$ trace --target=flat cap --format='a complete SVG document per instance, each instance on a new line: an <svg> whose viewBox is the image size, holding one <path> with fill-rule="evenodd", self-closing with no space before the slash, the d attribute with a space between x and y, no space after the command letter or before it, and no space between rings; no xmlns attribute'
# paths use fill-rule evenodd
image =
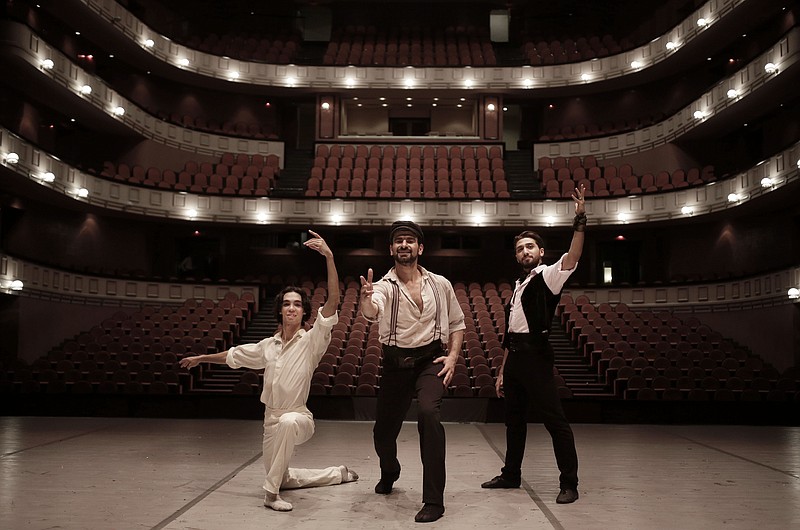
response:
<svg viewBox="0 0 800 530"><path fill-rule="evenodd" d="M417 239L418 243L424 244L424 234L420 226L412 221L400 220L401 221L396 221L392 224L389 237L390 243L394 240L395 236L398 232L411 232Z"/></svg>

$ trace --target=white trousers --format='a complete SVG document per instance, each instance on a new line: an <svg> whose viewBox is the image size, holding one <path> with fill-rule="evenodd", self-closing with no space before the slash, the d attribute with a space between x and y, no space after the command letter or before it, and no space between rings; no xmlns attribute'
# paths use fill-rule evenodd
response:
<svg viewBox="0 0 800 530"><path fill-rule="evenodd" d="M265 414L263 442L263 461L266 473L264 488L269 493L276 494L282 489L291 489L342 484L343 466L335 466L322 469L308 469L290 468L289 463L295 447L309 440L314 433L315 426L311 412L280 412L267 410Z"/></svg>

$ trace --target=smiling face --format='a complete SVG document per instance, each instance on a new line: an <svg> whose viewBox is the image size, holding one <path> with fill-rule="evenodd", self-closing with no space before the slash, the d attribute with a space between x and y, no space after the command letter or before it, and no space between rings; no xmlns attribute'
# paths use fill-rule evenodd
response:
<svg viewBox="0 0 800 530"><path fill-rule="evenodd" d="M299 326L302 324L304 315L302 298L300 294L295 292L288 292L284 294L280 312L282 324L285 326Z"/></svg>
<svg viewBox="0 0 800 530"><path fill-rule="evenodd" d="M397 264L406 265L410 265L416 262L418 257L423 253L424 246L418 242L417 238L411 231L398 231L395 235L390 246L390 253Z"/></svg>
<svg viewBox="0 0 800 530"><path fill-rule="evenodd" d="M518 240L515 247L515 256L517 261L525 271L530 271L540 264L544 255L544 249L539 247L538 243L533 238L525 237Z"/></svg>

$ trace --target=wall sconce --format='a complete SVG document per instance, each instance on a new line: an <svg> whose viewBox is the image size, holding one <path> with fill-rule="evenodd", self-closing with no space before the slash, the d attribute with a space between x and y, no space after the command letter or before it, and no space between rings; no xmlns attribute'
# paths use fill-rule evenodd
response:
<svg viewBox="0 0 800 530"><path fill-rule="evenodd" d="M739 94L737 90L733 89L729 89L726 94L728 98L732 99L736 98Z"/></svg>
<svg viewBox="0 0 800 530"><path fill-rule="evenodd" d="M55 175L51 172L45 172L45 173L40 176L42 177L40 177L42 181L50 183L55 181Z"/></svg>
<svg viewBox="0 0 800 530"><path fill-rule="evenodd" d="M120 117L124 116L125 112L125 110L123 107L119 106L118 106L113 109L113 114Z"/></svg>
<svg viewBox="0 0 800 530"><path fill-rule="evenodd" d="M49 69L47 70L54 68L54 61L48 58L44 59L41 63L41 67L44 69Z"/></svg>
<svg viewBox="0 0 800 530"><path fill-rule="evenodd" d="M182 58L178 60L178 64L181 66L185 67L189 65L190 63L190 61L186 58Z"/></svg>
<svg viewBox="0 0 800 530"><path fill-rule="evenodd" d="M587 81L591 78L589 74L585 73L583 73L582 75L581 73L580 79L583 81Z"/></svg>
<svg viewBox="0 0 800 530"><path fill-rule="evenodd" d="M472 88L473 84L473 81L471 80L465 80L464 84L467 89Z"/></svg>
<svg viewBox="0 0 800 530"><path fill-rule="evenodd" d="M19 161L19 156L18 154L14 152L10 152L4 157L4 161L8 164L17 164Z"/></svg>
<svg viewBox="0 0 800 530"><path fill-rule="evenodd" d="M494 103L489 103L486 108L490 112L494 112L496 109L496 107Z"/></svg>
<svg viewBox="0 0 800 530"><path fill-rule="evenodd" d="M236 80L234 79L239 79L240 75L239 72L233 71L229 73L229 76L230 78Z"/></svg>
<svg viewBox="0 0 800 530"><path fill-rule="evenodd" d="M77 190L76 195L77 197L82 198L87 198L89 194L89 190L83 187L82 187Z"/></svg>
<svg viewBox="0 0 800 530"><path fill-rule="evenodd" d="M703 18L699 18L697 21L697 26L702 28L707 26L709 23L707 19Z"/></svg>
<svg viewBox="0 0 800 530"><path fill-rule="evenodd" d="M778 70L778 66L771 62L767 62L769 63L765 64L764 69L766 73L772 75L770 74L778 73L779 69Z"/></svg>
<svg viewBox="0 0 800 530"><path fill-rule="evenodd" d="M694 210L693 209L691 206L683 206L681 209L681 213L685 215L692 215Z"/></svg>
<svg viewBox="0 0 800 530"><path fill-rule="evenodd" d="M265 213L260 213L257 217L257 221L262 224L265 224L268 220L268 215Z"/></svg>
<svg viewBox="0 0 800 530"><path fill-rule="evenodd" d="M321 109L325 111L326 111L330 110L331 106L329 102L326 101L321 104Z"/></svg>
<svg viewBox="0 0 800 530"><path fill-rule="evenodd" d="M668 41L665 46L667 50L669 50L671 51L677 48L678 46L675 42L671 41Z"/></svg>
<svg viewBox="0 0 800 530"><path fill-rule="evenodd" d="M150 48L154 47L155 43L152 39L146 39L144 42L144 46L148 48Z"/></svg>
<svg viewBox="0 0 800 530"><path fill-rule="evenodd" d="M793 287L794 288L790 288L787 292L788 298L791 300L796 300L800 299L800 289Z"/></svg>
<svg viewBox="0 0 800 530"><path fill-rule="evenodd" d="M90 85L86 84L80 88L80 92L85 95L90 95L92 92L92 88Z"/></svg>
<svg viewBox="0 0 800 530"><path fill-rule="evenodd" d="M727 198L728 202L734 203L740 201L742 198L739 194L735 193L730 193Z"/></svg>
<svg viewBox="0 0 800 530"><path fill-rule="evenodd" d="M409 89L413 88L414 84L414 81L411 79L406 79L404 82L405 88Z"/></svg>
<svg viewBox="0 0 800 530"><path fill-rule="evenodd" d="M696 119L702 119L705 117L705 113L702 111L698 110L693 113L693 117Z"/></svg>
<svg viewBox="0 0 800 530"><path fill-rule="evenodd" d="M189 209L187 212L187 214L190 220L194 220L197 216L198 213L196 209Z"/></svg>
<svg viewBox="0 0 800 530"><path fill-rule="evenodd" d="M635 60L630 63L631 68L638 69L642 67L642 63L639 61Z"/></svg>
<svg viewBox="0 0 800 530"><path fill-rule="evenodd" d="M767 188L772 187L775 183L773 179L768 177L765 177L761 179L760 183L762 187L763 188Z"/></svg>
<svg viewBox="0 0 800 530"><path fill-rule="evenodd" d="M619 213L618 216L618 220L623 223L627 223L629 217L628 216L626 213Z"/></svg>
<svg viewBox="0 0 800 530"><path fill-rule="evenodd" d="M24 286L23 282L18 279L14 279L16 280L13 280L9 283L8 288L13 291L19 291L23 290Z"/></svg>

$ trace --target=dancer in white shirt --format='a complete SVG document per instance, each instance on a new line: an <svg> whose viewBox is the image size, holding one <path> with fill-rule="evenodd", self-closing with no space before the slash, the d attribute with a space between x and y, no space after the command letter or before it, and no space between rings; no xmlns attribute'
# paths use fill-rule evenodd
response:
<svg viewBox="0 0 800 530"><path fill-rule="evenodd" d="M313 373L331 340L331 329L338 321L337 309L340 297L338 276L332 252L326 242L316 232L308 231L314 237L305 242L305 246L318 252L326 258L328 299L320 309L311 330L306 331L303 326L310 316L311 306L307 293L299 287L285 287L276 298L276 314L280 327L276 334L257 343L233 347L225 352L184 358L180 361L181 367L192 368L203 362L226 364L234 368L264 369L264 385L260 400L266 405L265 413L263 443L263 461L266 471L264 504L275 511L292 511L292 505L280 497L279 490L340 484L357 480L359 475L343 465L319 469L289 468L289 461L296 446L309 440L315 431L313 417L306 405Z"/></svg>

